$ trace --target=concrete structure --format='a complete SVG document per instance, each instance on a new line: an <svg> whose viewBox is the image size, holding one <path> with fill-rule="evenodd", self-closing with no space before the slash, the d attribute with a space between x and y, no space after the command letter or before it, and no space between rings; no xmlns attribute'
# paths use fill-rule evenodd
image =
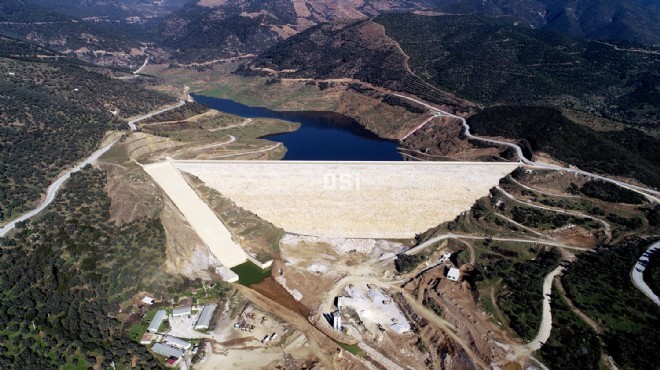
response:
<svg viewBox="0 0 660 370"><path fill-rule="evenodd" d="M199 198L195 192L186 182L179 172L169 161L144 166L145 171L158 183L185 217L202 241L206 244L210 251L225 267L232 268L247 261L247 253L233 240L229 231L205 202Z"/></svg>
<svg viewBox="0 0 660 370"><path fill-rule="evenodd" d="M459 269L457 268L452 268L454 267L450 268L447 274L447 278L448 280L456 282L460 277L461 274Z"/></svg>
<svg viewBox="0 0 660 370"><path fill-rule="evenodd" d="M196 176L206 184L232 200L240 207L248 210L291 233L333 237L364 238L412 238L417 233L451 220L471 207L478 198L488 195L489 189L498 184L499 180L517 167L519 163L467 162L320 162L276 161L171 161L176 168ZM156 175L156 181L172 182ZM165 177L174 176L176 171L170 170ZM161 186L172 196L166 186Z"/></svg>
<svg viewBox="0 0 660 370"><path fill-rule="evenodd" d="M176 337L170 336L166 336L162 342L166 344L173 347L178 348L185 351L192 347L191 343Z"/></svg>
<svg viewBox="0 0 660 370"><path fill-rule="evenodd" d="M179 317L184 316L191 315L192 311L192 307L190 306L180 306L182 307L177 307L173 309L172 317Z"/></svg>
<svg viewBox="0 0 660 370"><path fill-rule="evenodd" d="M206 330L210 328L212 318L215 310L216 310L217 306L216 304L210 304L203 308L195 326L195 329L200 330Z"/></svg>
<svg viewBox="0 0 660 370"><path fill-rule="evenodd" d="M341 321L341 314L339 310L338 310L332 313L333 320L333 329L339 331L341 331L342 326Z"/></svg>
<svg viewBox="0 0 660 370"><path fill-rule="evenodd" d="M451 252L446 252L448 253L444 253L442 257L440 258L439 262L442 263L443 263L451 258L452 254Z"/></svg>
<svg viewBox="0 0 660 370"><path fill-rule="evenodd" d="M157 343L152 346L152 351L158 354L169 357L173 357L178 359L184 355L184 351L181 350L161 343Z"/></svg>
<svg viewBox="0 0 660 370"><path fill-rule="evenodd" d="M166 311L164 310L160 310L158 311L157 311L150 324L147 330L147 331L151 333L155 333L159 331L158 330L164 319L166 315Z"/></svg>

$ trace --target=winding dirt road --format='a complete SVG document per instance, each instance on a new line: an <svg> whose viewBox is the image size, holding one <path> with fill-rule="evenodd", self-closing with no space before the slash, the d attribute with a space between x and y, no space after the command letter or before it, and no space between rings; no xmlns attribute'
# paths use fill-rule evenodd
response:
<svg viewBox="0 0 660 370"><path fill-rule="evenodd" d="M136 131L137 129L136 123L143 120L162 113L178 108L184 105L186 101L180 100L176 105L170 106L154 112L148 113L147 115L141 116L132 120L128 121L128 125L129 125L131 131Z"/></svg>

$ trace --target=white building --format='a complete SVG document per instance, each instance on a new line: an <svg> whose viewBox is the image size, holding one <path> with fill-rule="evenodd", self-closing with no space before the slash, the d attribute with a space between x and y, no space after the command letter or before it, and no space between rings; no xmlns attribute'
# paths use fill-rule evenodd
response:
<svg viewBox="0 0 660 370"><path fill-rule="evenodd" d="M211 305L204 306L199 317L195 326L195 330L206 330L210 328L211 323L213 316L214 311L216 310L217 306L216 304L209 304Z"/></svg>
<svg viewBox="0 0 660 370"><path fill-rule="evenodd" d="M152 347L152 351L156 353L164 356L177 358L177 359L183 356L184 352L182 350L166 345L162 343L157 343Z"/></svg>
<svg viewBox="0 0 660 370"><path fill-rule="evenodd" d="M183 307L178 307L173 309L172 317L178 317L191 315L192 311L192 307L190 306L181 306Z"/></svg>
<svg viewBox="0 0 660 370"><path fill-rule="evenodd" d="M459 279L461 274L459 269L457 268L452 268L454 267L450 268L447 274L447 279L451 281L455 282Z"/></svg>
<svg viewBox="0 0 660 370"><path fill-rule="evenodd" d="M182 350L187 350L192 347L191 343L173 336L166 336L162 342L170 346L178 348Z"/></svg>
<svg viewBox="0 0 660 370"><path fill-rule="evenodd" d="M166 311L164 310L161 310L157 311L150 324L147 330L149 332L154 333L158 332L158 330L164 319L166 315Z"/></svg>

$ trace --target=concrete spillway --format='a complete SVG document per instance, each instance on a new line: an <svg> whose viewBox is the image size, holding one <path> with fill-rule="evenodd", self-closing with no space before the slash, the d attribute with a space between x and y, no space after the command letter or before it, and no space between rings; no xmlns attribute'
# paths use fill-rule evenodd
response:
<svg viewBox="0 0 660 370"><path fill-rule="evenodd" d="M186 182L182 175L169 161L144 166L145 171L157 182L181 212L201 239L207 246L211 252L225 267L232 268L247 261L247 253L233 240L229 231L210 208L195 192Z"/></svg>

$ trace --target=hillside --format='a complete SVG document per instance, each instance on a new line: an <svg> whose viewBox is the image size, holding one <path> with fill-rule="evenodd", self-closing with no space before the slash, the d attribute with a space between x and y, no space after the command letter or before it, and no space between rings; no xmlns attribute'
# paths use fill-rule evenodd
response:
<svg viewBox="0 0 660 370"><path fill-rule="evenodd" d="M65 14L77 17L96 17L102 19L125 19L129 17L145 20L151 18L166 15L182 7L189 1L185 0L162 0L158 1L140 0L26 0L30 3L50 8Z"/></svg>
<svg viewBox="0 0 660 370"><path fill-rule="evenodd" d="M382 0L350 1L337 2L328 0L304 1L281 0L267 1L248 0L242 1L224 1L202 0L191 4L165 18L153 33L163 46L174 50L174 58L179 61L204 61L260 52L282 40L320 23L363 19L388 11L407 11L431 7L431 2L425 0L394 2Z"/></svg>
<svg viewBox="0 0 660 370"><path fill-rule="evenodd" d="M107 131L124 127L123 119L176 101L169 97L89 71L80 65L64 59L49 58L44 50L33 45L6 38L0 38L1 51L0 60L0 163L0 222L25 210L37 201L47 186L63 169L80 160L94 150ZM109 111L117 111L116 117ZM37 54L46 56L37 59Z"/></svg>
<svg viewBox="0 0 660 370"><path fill-rule="evenodd" d="M17 364L30 369L75 368L93 368L130 367L130 363L141 369L162 368L152 353L139 343L128 338L117 316L119 304L139 291L148 290L167 296L167 288L181 283L181 278L163 273L165 232L159 219L144 218L118 227L110 217L110 199L105 193L106 177L103 171L87 168L70 179L53 204L40 217L21 226L12 238L0 239L4 251L0 256L0 288L4 295L0 303L0 324L0 368L13 370Z"/></svg>
<svg viewBox="0 0 660 370"><path fill-rule="evenodd" d="M143 32L139 29L123 23L111 22L98 22L93 19L84 19L61 13L55 10L19 0L8 0L0 3L0 35L21 39L47 47L62 53L85 61L107 66L130 67L141 64L145 58L142 54L139 34Z"/></svg>
<svg viewBox="0 0 660 370"><path fill-rule="evenodd" d="M446 91L459 97L486 105L501 104L530 104L566 107L637 125L656 126L660 95L654 87L660 78L660 64L653 54L622 52L602 43L577 40L554 33L513 26L496 20L471 16L442 16L432 17L407 14L390 14L339 29L326 26L318 26L291 38L259 55L250 66L252 70L266 68L278 71L290 70L278 76L297 78L355 78L378 85L413 94L437 103L447 103L438 90ZM403 65L407 55L410 73ZM379 27L383 27L386 35L378 34Z"/></svg>
<svg viewBox="0 0 660 370"><path fill-rule="evenodd" d="M467 120L474 135L505 137L526 142L532 152L544 152L559 160L572 164L587 171L635 178L655 188L660 188L660 141L631 128L620 131L600 132L574 122L562 115L560 111L550 108L499 106L486 109L472 116Z"/></svg>
<svg viewBox="0 0 660 370"><path fill-rule="evenodd" d="M601 40L624 40L653 45L660 45L660 9L657 2L645 0L594 0L590 1L572 0L543 0L521 1L493 0L440 0L436 2L440 10L455 14L468 14L502 18L512 23L516 22L522 25L559 32L574 37Z"/></svg>
<svg viewBox="0 0 660 370"><path fill-rule="evenodd" d="M325 24L313 27L274 46L258 56L249 66L236 72L243 75L273 73L282 78L309 78L328 79L347 78L359 80L398 91L403 91L446 106L450 109L464 109L472 105L434 87L408 71L406 63L407 58L396 42L386 36L384 28L380 25L370 21L361 21L344 27Z"/></svg>

